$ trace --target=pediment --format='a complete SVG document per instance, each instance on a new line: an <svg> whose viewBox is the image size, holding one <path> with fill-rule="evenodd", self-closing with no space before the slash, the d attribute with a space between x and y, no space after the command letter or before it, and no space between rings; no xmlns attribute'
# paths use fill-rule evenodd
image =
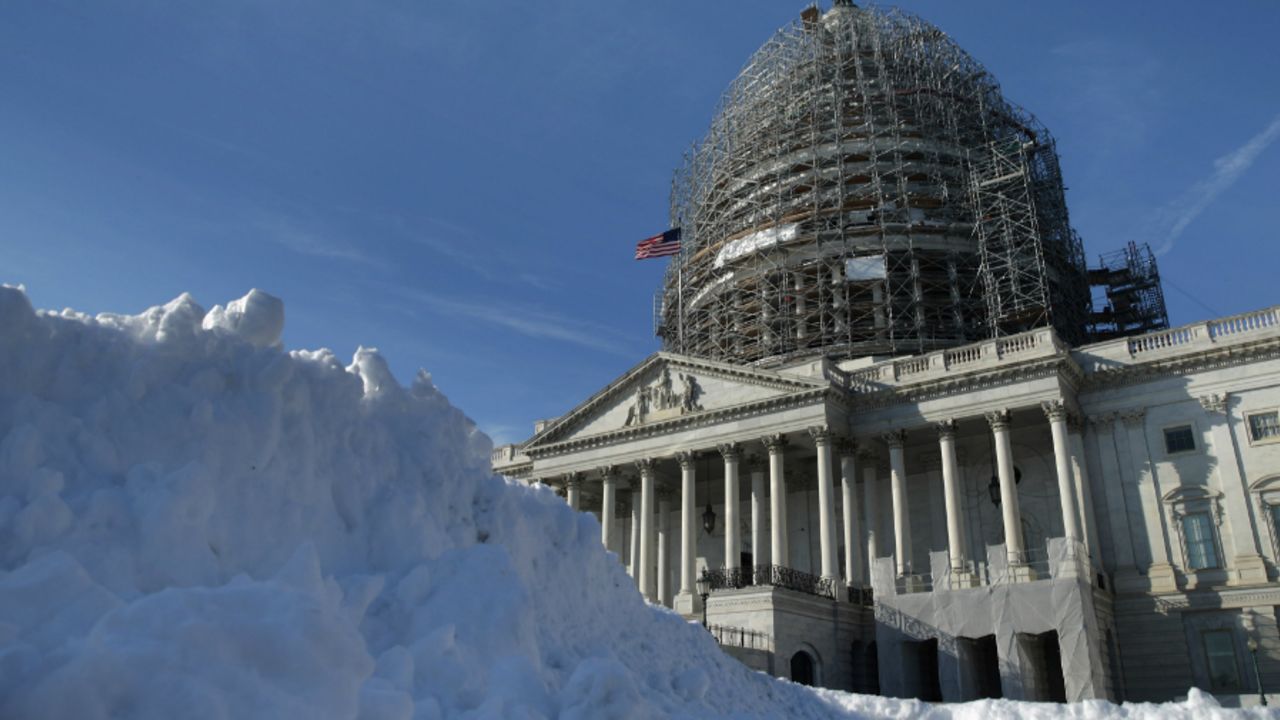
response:
<svg viewBox="0 0 1280 720"><path fill-rule="evenodd" d="M667 353L656 353L630 370L526 443L526 449L625 430L642 428L664 422L756 403L792 394L828 388L829 384L825 379L796 377L779 373Z"/></svg>

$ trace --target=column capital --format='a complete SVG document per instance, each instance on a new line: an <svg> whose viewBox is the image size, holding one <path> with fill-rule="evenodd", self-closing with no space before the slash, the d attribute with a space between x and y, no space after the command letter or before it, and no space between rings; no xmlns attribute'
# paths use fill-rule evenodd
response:
<svg viewBox="0 0 1280 720"><path fill-rule="evenodd" d="M860 462L865 465L869 463L874 463L878 458L878 454L874 448L866 445L860 445L857 450L857 456Z"/></svg>
<svg viewBox="0 0 1280 720"><path fill-rule="evenodd" d="M907 435L906 429L896 429L882 433L882 440L892 449L900 449L904 446Z"/></svg>
<svg viewBox="0 0 1280 720"><path fill-rule="evenodd" d="M656 463L653 458L642 458L635 461L635 464L642 476L654 473Z"/></svg>
<svg viewBox="0 0 1280 720"><path fill-rule="evenodd" d="M619 478L621 471L617 465L606 465L598 468L598 472L601 474L603 481L615 481Z"/></svg>
<svg viewBox="0 0 1280 720"><path fill-rule="evenodd" d="M834 442L834 446L839 457L857 457L859 449L857 442L852 438L844 436L836 436Z"/></svg>
<svg viewBox="0 0 1280 720"><path fill-rule="evenodd" d="M1010 427L1011 421L1011 412L1007 409L999 409L1001 410L990 411L984 414L993 431L1001 431L1006 430Z"/></svg>
<svg viewBox="0 0 1280 720"><path fill-rule="evenodd" d="M1085 421L1084 417L1076 413L1072 412L1067 414L1066 421L1067 427L1069 434L1078 434L1083 433Z"/></svg>
<svg viewBox="0 0 1280 720"><path fill-rule="evenodd" d="M1041 401L1041 408L1050 422L1062 422L1067 419L1068 411L1063 401L1060 399Z"/></svg>
<svg viewBox="0 0 1280 720"><path fill-rule="evenodd" d="M785 434L779 433L774 433L762 437L760 441L767 449L770 455L781 453L788 442Z"/></svg>
<svg viewBox="0 0 1280 720"><path fill-rule="evenodd" d="M676 489L667 483L661 482L655 482L655 493L658 499L664 501L668 501L677 496Z"/></svg>
<svg viewBox="0 0 1280 720"><path fill-rule="evenodd" d="M681 451L674 454L682 470L686 470L692 467L697 457L695 451Z"/></svg>
<svg viewBox="0 0 1280 720"><path fill-rule="evenodd" d="M1088 422L1094 426L1099 431L1109 431L1114 425L1116 418L1116 413L1105 413L1101 414L1088 416Z"/></svg>
<svg viewBox="0 0 1280 720"><path fill-rule="evenodd" d="M577 488L582 486L582 473L578 472L572 472L564 474L564 483L566 488Z"/></svg>
<svg viewBox="0 0 1280 720"><path fill-rule="evenodd" d="M1126 427L1134 428L1140 426L1144 421L1146 412L1145 408L1125 410L1119 413L1119 417Z"/></svg>
<svg viewBox="0 0 1280 720"><path fill-rule="evenodd" d="M752 453L745 456L745 464L749 472L761 472L765 469L766 465L765 459L757 453Z"/></svg>
<svg viewBox="0 0 1280 720"><path fill-rule="evenodd" d="M723 443L718 445L718 449L723 458L727 461L732 460L737 461L741 459L741 448L739 444L734 441L729 443Z"/></svg>
<svg viewBox="0 0 1280 720"><path fill-rule="evenodd" d="M1229 403L1229 393L1218 393L1203 396L1199 396L1198 400L1205 411L1214 414L1226 414Z"/></svg>
<svg viewBox="0 0 1280 720"><path fill-rule="evenodd" d="M817 445L829 444L833 436L829 428L821 426L808 427L807 432Z"/></svg>
<svg viewBox="0 0 1280 720"><path fill-rule="evenodd" d="M940 440L951 440L955 438L957 427L957 423L955 419L951 418L947 418L936 423L938 434Z"/></svg>

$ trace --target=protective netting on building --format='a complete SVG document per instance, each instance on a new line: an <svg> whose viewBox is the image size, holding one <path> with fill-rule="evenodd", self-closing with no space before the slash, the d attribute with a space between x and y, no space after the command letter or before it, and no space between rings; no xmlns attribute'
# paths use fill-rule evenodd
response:
<svg viewBox="0 0 1280 720"><path fill-rule="evenodd" d="M692 150L672 181L672 225L683 229L683 250L671 263L655 305L656 327L665 349L715 359L754 362L823 355L835 358L922 352L1052 323L1067 342L1082 342L1089 317L1089 288L1080 241L1070 227L1053 139L1030 115L1004 100L994 79L941 31L909 14L840 3L824 14L812 7L764 44L724 93L707 136Z"/></svg>

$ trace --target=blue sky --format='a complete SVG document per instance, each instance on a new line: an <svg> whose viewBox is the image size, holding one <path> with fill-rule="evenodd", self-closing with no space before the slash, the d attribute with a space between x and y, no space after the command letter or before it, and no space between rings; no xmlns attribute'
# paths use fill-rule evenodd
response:
<svg viewBox="0 0 1280 720"><path fill-rule="evenodd" d="M37 306L134 313L190 290L207 308L258 287L286 299L288 347L329 347L347 358L359 344L381 348L403 381L425 366L445 393L500 442L525 438L534 419L562 413L654 350L651 304L665 261L633 262L634 241L665 229L671 169L706 128L719 94L758 46L806 4L759 0L713 2L643 1L440 2L319 0L131 1L6 0L0 11L0 282L24 283ZM1058 138L1072 219L1091 259L1132 239L1157 246L1174 324L1280 304L1280 192L1280 3L1263 0L1145 3L919 2L900 4L942 28L999 78L1008 97L1037 115Z"/></svg>

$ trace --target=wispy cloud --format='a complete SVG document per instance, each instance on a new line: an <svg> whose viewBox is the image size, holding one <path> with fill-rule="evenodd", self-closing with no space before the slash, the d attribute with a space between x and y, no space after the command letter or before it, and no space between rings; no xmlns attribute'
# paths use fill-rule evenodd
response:
<svg viewBox="0 0 1280 720"><path fill-rule="evenodd" d="M400 215L379 211L371 211L351 206L340 206L340 210L352 216L358 216L362 221L375 223L381 230L399 241L410 243L436 254L457 266L487 281L519 282L540 290L549 290L555 288L555 282L521 267L501 250L500 244L483 237L475 230L437 217L422 217L411 220Z"/></svg>
<svg viewBox="0 0 1280 720"><path fill-rule="evenodd" d="M273 215L257 220L255 225L265 238L299 254L318 258L357 263L385 270L385 262L342 240L309 228L295 220L281 215Z"/></svg>
<svg viewBox="0 0 1280 720"><path fill-rule="evenodd" d="M1192 186L1174 201L1167 204L1159 211L1153 224L1154 233L1163 237L1163 241L1156 251L1156 255L1162 255L1173 249L1174 245L1189 225L1224 192L1234 185L1264 151L1280 137L1280 113L1266 127L1237 149L1215 160L1213 172Z"/></svg>
<svg viewBox="0 0 1280 720"><path fill-rule="evenodd" d="M410 290L401 290L402 295L439 314L465 317L516 332L529 337L563 342L594 350L631 358L637 352L626 345L626 337L609 327L552 313L526 309L512 304L501 305L457 298L452 298Z"/></svg>

